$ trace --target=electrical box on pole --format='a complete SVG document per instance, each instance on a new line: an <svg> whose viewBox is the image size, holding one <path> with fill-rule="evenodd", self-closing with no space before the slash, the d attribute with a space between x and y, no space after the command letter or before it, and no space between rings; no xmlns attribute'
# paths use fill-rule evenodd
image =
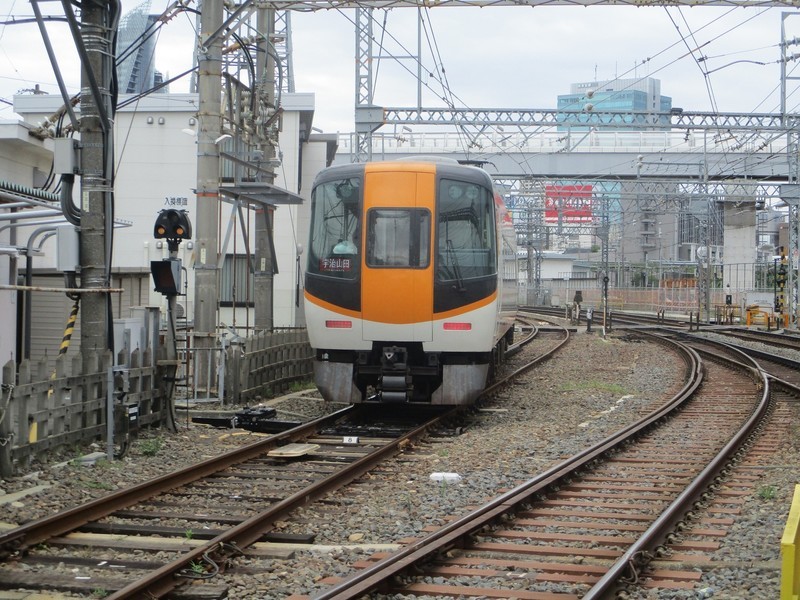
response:
<svg viewBox="0 0 800 600"><path fill-rule="evenodd" d="M76 272L80 270L80 243L78 231L76 227L70 224L57 226L56 230L57 252L56 258L58 271L63 272Z"/></svg>
<svg viewBox="0 0 800 600"><path fill-rule="evenodd" d="M79 151L78 140L70 137L58 138L53 140L53 172L59 174L67 174L71 175L79 172L80 158Z"/></svg>

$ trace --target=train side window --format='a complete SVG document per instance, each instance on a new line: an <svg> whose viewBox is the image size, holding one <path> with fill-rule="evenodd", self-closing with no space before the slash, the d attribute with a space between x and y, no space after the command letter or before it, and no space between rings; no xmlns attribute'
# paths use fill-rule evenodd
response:
<svg viewBox="0 0 800 600"><path fill-rule="evenodd" d="M423 209L381 209L370 209L367 214L367 231L366 264L370 267L426 268L430 261L430 211Z"/></svg>
<svg viewBox="0 0 800 600"><path fill-rule="evenodd" d="M353 279L358 275L359 262L356 256L360 241L360 178L348 178L318 184L312 192L312 204L311 227L307 268L308 272L343 279Z"/></svg>

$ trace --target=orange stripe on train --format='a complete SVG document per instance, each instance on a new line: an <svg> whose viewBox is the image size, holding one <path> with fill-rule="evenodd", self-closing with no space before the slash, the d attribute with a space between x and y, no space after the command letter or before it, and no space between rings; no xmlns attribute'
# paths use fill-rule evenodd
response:
<svg viewBox="0 0 800 600"><path fill-rule="evenodd" d="M489 305L497 299L498 294L495 292L490 295L476 302L448 311L434 314L430 320L438 320L447 319L459 316ZM354 319L360 319L365 318L363 314L356 311L347 310L333 304L329 303L309 294L308 292L304 292L305 299L310 302L322 308L344 316L350 317ZM381 322L392 324L409 324L416 321L401 321L393 319Z"/></svg>
<svg viewBox="0 0 800 600"><path fill-rule="evenodd" d="M360 312L349 310L323 300L310 294L309 292L304 290L304 296L305 300L321 308L335 313L339 315L346 316L356 319L361 319L362 317Z"/></svg>

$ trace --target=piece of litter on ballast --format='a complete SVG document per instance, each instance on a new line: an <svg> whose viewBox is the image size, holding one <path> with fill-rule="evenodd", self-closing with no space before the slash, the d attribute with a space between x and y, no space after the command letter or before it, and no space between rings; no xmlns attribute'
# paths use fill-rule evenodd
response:
<svg viewBox="0 0 800 600"><path fill-rule="evenodd" d="M445 472L435 472L430 475L430 480L436 482L456 483L462 480L462 478L459 474L455 473Z"/></svg>

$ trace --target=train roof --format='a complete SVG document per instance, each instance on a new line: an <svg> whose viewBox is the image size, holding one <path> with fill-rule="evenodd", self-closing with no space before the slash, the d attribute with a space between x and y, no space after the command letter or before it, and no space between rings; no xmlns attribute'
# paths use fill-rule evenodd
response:
<svg viewBox="0 0 800 600"><path fill-rule="evenodd" d="M410 170L412 164L435 164L437 174L454 176L457 174L462 177L469 173L468 179L485 185L489 187L494 187L490 176L484 169L471 165L463 165L453 158L421 155L413 157L405 157L401 159L382 161L375 161L337 165L329 167L320 171L315 178L314 185L337 178L351 176L361 176L369 164L374 167L382 164L389 165L409 165Z"/></svg>

